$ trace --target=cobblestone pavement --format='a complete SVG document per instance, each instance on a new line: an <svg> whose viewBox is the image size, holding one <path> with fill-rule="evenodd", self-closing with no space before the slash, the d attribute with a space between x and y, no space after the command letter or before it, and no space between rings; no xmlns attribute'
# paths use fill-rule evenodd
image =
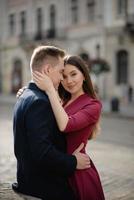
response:
<svg viewBox="0 0 134 200"><path fill-rule="evenodd" d="M95 164L100 174L106 198L106 200L134 200L134 148L133 150L134 142L134 121L129 119L128 121L127 119L111 118L110 116L102 118L102 133L97 139L93 141L89 141L87 147L87 151ZM15 194L11 189L11 183L15 181L16 162L13 153L12 123L11 118L12 120L12 105L4 104L0 106L0 200L22 200L22 198Z"/></svg>

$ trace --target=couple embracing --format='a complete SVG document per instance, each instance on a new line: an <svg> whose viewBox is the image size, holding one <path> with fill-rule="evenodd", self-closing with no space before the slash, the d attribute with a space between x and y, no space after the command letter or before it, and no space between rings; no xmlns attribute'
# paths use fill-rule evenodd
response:
<svg viewBox="0 0 134 200"><path fill-rule="evenodd" d="M14 132L14 150L17 161L17 183L13 183L12 187L15 192L39 198L45 200L104 200L104 194L98 173L92 161L86 153L85 149L88 139L92 139L96 135L101 111L101 104L97 97L92 84L87 67L80 57L76 56L66 56L64 50L53 46L40 46L35 49L32 55L30 64L32 80L26 88L26 89L22 91L15 105L14 110L13 130Z"/></svg>

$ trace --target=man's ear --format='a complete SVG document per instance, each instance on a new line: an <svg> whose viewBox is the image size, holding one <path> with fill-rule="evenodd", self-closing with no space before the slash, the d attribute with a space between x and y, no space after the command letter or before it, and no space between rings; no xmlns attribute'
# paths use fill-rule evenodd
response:
<svg viewBox="0 0 134 200"><path fill-rule="evenodd" d="M46 73L44 74L49 75L52 69L52 66L49 64L45 65L46 66L42 69L42 73Z"/></svg>

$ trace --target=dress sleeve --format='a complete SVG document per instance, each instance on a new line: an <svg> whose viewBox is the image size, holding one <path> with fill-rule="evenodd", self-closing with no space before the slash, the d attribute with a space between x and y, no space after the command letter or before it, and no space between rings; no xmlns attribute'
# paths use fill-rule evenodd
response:
<svg viewBox="0 0 134 200"><path fill-rule="evenodd" d="M99 100L93 99L91 101L79 110L79 111L72 115L69 115L69 119L66 127L64 131L64 132L68 133L77 131L82 129L90 125L91 124L95 124L98 120L100 116L101 110L102 105Z"/></svg>

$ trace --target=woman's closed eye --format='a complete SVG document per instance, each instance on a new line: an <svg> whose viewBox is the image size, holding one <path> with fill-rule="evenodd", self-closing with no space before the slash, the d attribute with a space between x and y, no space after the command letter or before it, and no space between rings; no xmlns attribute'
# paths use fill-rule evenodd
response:
<svg viewBox="0 0 134 200"><path fill-rule="evenodd" d="M73 76L77 75L77 73L72 73L71 76Z"/></svg>
<svg viewBox="0 0 134 200"><path fill-rule="evenodd" d="M73 73L69 75L72 76L72 77L77 75L77 73ZM67 76L63 74L63 79L67 79Z"/></svg>

